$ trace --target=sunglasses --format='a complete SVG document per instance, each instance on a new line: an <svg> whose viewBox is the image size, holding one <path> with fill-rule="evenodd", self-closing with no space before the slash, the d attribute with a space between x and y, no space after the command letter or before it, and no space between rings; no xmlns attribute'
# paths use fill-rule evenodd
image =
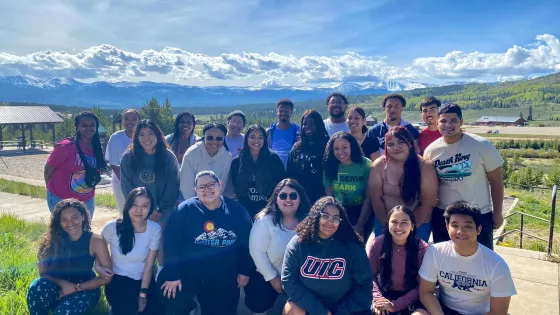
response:
<svg viewBox="0 0 560 315"><path fill-rule="evenodd" d="M211 135L207 135L206 138L207 141L211 141L215 140L219 142L223 141L224 139L224 137L219 136L215 137Z"/></svg>
<svg viewBox="0 0 560 315"><path fill-rule="evenodd" d="M339 225L342 220L343 219L338 216L334 215L331 215L327 213L321 212L320 214L320 218L326 221L329 221L333 223L334 224Z"/></svg>
<svg viewBox="0 0 560 315"><path fill-rule="evenodd" d="M298 198L299 197L297 192L292 192L288 194L286 193L280 193L278 196L280 200L285 200L289 198L291 200L297 200Z"/></svg>

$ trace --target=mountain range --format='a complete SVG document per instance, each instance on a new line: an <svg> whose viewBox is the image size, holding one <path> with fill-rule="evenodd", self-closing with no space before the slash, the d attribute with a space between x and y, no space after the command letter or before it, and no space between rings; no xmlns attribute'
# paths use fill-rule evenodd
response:
<svg viewBox="0 0 560 315"><path fill-rule="evenodd" d="M175 106L183 107L206 106L222 106L246 104L273 103L286 96L294 101L301 101L321 99L333 92L337 91L350 95L374 95L385 94L391 91L403 91L436 86L431 84L415 83L408 83L404 84L393 81L372 82L363 84L349 83L333 84L329 86L311 87L242 87L220 86L205 87L143 81L144 82L103 82L83 83L70 78L59 77L43 79L25 75L0 77L0 102L19 102L66 105L89 107L113 108L118 109L141 104L152 98L161 99L169 98Z"/></svg>

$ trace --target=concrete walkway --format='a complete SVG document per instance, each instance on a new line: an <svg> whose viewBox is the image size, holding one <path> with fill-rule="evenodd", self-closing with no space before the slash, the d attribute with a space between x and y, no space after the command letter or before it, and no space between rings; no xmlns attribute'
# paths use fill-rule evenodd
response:
<svg viewBox="0 0 560 315"><path fill-rule="evenodd" d="M559 315L559 264L545 261L543 253L497 246L496 250L507 262L511 270L518 293L512 298L509 315L515 315L531 314L536 315ZM26 220L43 222L48 224L50 215L47 205L46 200L0 192L0 214L8 213L16 215ZM96 207L92 224L93 231L99 233L106 222L118 217L118 211L111 209L107 209ZM253 314L245 308L242 295L239 306L238 315L248 315Z"/></svg>

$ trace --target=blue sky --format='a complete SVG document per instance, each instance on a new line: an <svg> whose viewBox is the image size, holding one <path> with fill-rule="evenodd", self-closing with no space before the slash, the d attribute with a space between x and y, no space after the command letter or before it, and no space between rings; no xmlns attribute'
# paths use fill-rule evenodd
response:
<svg viewBox="0 0 560 315"><path fill-rule="evenodd" d="M560 71L560 1L459 1L321 0L249 0L245 1L221 0L187 1L152 0L50 0L4 0L0 5L0 75L30 75L40 77L66 76L85 81L153 81L197 85L308 85L347 81L392 80L414 82L429 82L481 80L488 81L518 79L540 74Z"/></svg>

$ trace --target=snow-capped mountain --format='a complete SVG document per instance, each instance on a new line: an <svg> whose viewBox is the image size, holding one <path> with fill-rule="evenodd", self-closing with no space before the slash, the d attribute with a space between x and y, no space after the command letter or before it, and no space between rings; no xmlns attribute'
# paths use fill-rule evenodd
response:
<svg viewBox="0 0 560 315"><path fill-rule="evenodd" d="M107 108L121 108L140 105L153 97L160 99L169 98L175 106L182 107L205 106L222 106L244 104L272 103L285 96L296 102L325 98L328 94L336 91L351 95L363 95L384 94L390 91L399 91L430 87L431 85L419 83L401 83L393 81L386 81L359 83L352 83L348 82L316 87L261 86L257 87L241 87L221 86L203 87L151 82L105 82L83 83L70 78L58 77L45 79L28 76L9 76L0 78L0 101L26 102L50 104L70 105L88 107L97 106Z"/></svg>

